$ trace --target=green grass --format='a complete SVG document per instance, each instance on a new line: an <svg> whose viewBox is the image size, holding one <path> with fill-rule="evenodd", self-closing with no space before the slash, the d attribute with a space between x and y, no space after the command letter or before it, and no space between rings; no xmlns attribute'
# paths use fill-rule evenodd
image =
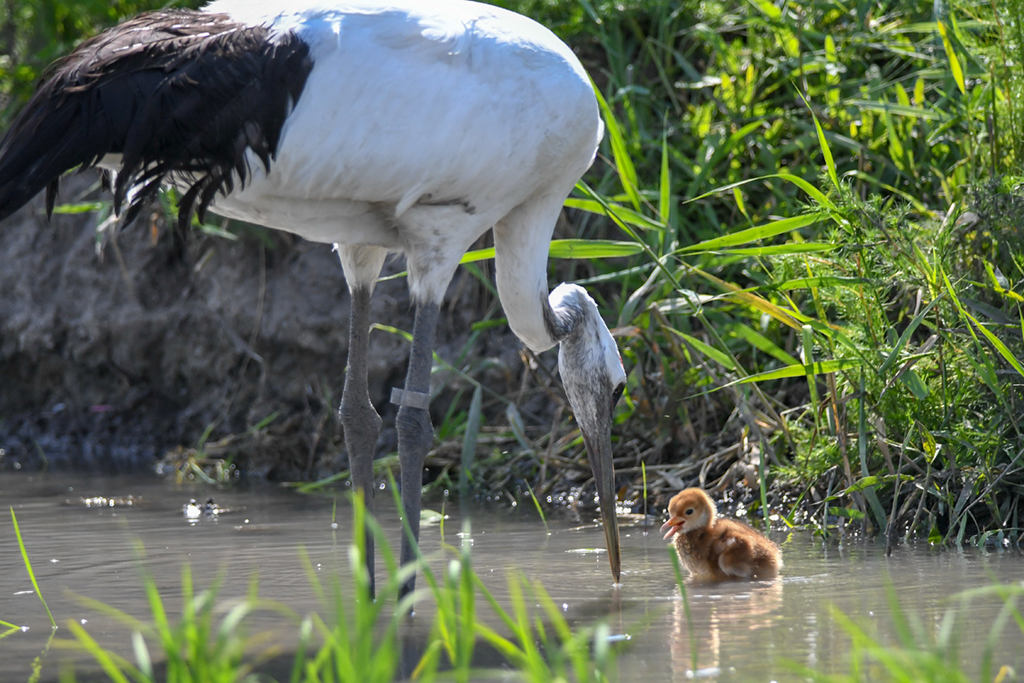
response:
<svg viewBox="0 0 1024 683"><path fill-rule="evenodd" d="M777 6L762 2L683 5L637 2L623 7L601 6L595 62L608 131L604 162L582 184L575 208L608 215L612 225L645 251L623 265L592 263L604 286L611 318L632 332L620 338L630 372L627 401L618 411L620 453L631 452L648 466L678 462L681 470L725 439L756 444L761 454L752 510L789 516L780 494L816 486L828 495L807 516L826 532L840 510L875 532L887 529L956 543L1020 537L1018 486L1022 478L1018 387L1022 374L1020 200L1011 173L1020 173L1020 127L993 128L991 122L1009 118L1021 71L994 57L998 49L1018 47L1000 27L1012 17L979 6L953 5L944 17L932 17L932 5L869 3L847 13L829 1ZM640 502L642 486L635 478L626 497ZM711 481L725 473L725 463L705 472ZM593 236L605 238L601 222L589 222Z"/></svg>
<svg viewBox="0 0 1024 683"><path fill-rule="evenodd" d="M766 522L771 514L829 533L842 518L866 530L951 544L1020 542L1024 457L1020 392L1024 353L1024 201L1020 187L1024 149L1024 3L863 2L847 5L828 0L723 2L504 0L500 3L540 19L572 44L594 78L608 128L599 160L567 203L574 234L553 244L552 278L586 283L618 331L629 384L615 417L616 458L639 466L621 467L625 501L640 506L671 490L667 477L717 482L737 458L758 452L757 486L745 494L746 508ZM254 609L274 609L299 630L292 681L384 679L393 674L399 571L391 557L377 604L368 601L355 533L351 587L314 585L333 615L299 617L251 595L216 619L216 587L197 593L184 569L185 611L173 622L149 577L150 622L120 615L135 633L133 663L109 653L78 625L68 628L112 680L241 680L259 662L246 656L253 643L240 626ZM419 566L438 613L418 677L473 678L472 651L482 639L531 680L603 680L615 666L604 628L571 630L540 586L514 574L509 579L510 605L499 605L474 574L465 545L440 577ZM484 249L467 256L465 267L481 282L487 313L450 367L474 386L450 408L438 435L456 444L449 460L435 456L441 475L470 493L528 495L536 502L566 489L581 497L575 471L585 471L584 449L565 410L530 423L476 379L488 368L473 347L502 318L486 271L473 263L494 256ZM0 8L0 126L20 107L47 62L102 27L153 4L7 0ZM949 642L924 637L893 603L901 642L877 643L861 626L840 618L854 645L850 674L833 677L802 670L813 680L966 680L944 651ZM1013 588L993 633L1011 620L1024 630ZM476 612L484 604L499 617L503 632L484 626ZM548 392L546 375L538 370L520 393ZM980 680L1007 680L1008 672L985 669ZM693 465L717 452L734 453L697 468Z"/></svg>
<svg viewBox="0 0 1024 683"><path fill-rule="evenodd" d="M421 613L435 611L430 633L411 677L417 681L449 680L463 682L499 677L539 683L562 682L599 683L617 680L617 656L621 647L605 623L572 627L540 583L513 571L508 574L508 603L501 603L473 570L469 529L465 526L460 548L444 547L449 562L440 576L421 557L416 564L399 569L377 524L356 496L346 582L333 575L326 585L303 551L299 554L312 590L326 613L297 614L285 605L259 597L259 582L254 576L243 599L223 600L218 596L225 576L216 576L208 587L199 590L187 565L182 567L180 614L167 603L148 570L144 549L138 544L139 569L150 613L142 619L80 595L81 606L111 618L130 633L131 654L128 658L108 648L76 618L64 621L69 637L54 641L58 651L73 649L89 654L105 678L116 683L208 683L273 680L267 666L274 659L273 670L290 672L278 680L299 683L357 681L389 683L397 674L400 625L415 601ZM886 588L895 638L883 642L874 635L878 624L860 624L833 608L832 617L849 639L848 673L827 674L795 662L782 663L806 680L836 683L861 681L944 682L1016 680L1014 671L995 657L995 648L1006 641L1007 629L1024 631L1024 619L1017 604L1024 595L1024 582L974 588L953 596L941 618L920 619L899 601L892 586ZM957 625L975 602L994 597L1003 603L974 659L981 669L968 674L963 667ZM697 671L697 637L686 584L674 548L668 547L683 605L689 638L691 671ZM363 555L367 527L377 540L378 556L383 560L385 580L377 583L377 599L371 599ZM504 658L505 669L484 669L473 663L481 645ZM262 613L274 616L275 631L249 634L251 617ZM412 570L419 572L424 584L415 594L399 599L399 588ZM33 682L53 665L49 642L33 665ZM61 682L75 681L76 673L67 662L61 664ZM286 651L278 645L283 633L294 633L295 646ZM27 552L22 555L29 575L33 575ZM644 634L644 625L635 625L634 638ZM97 680L95 672L78 670L90 680ZM481 618L481 606L490 610L490 618Z"/></svg>
<svg viewBox="0 0 1024 683"><path fill-rule="evenodd" d="M222 683L271 679L264 669L269 660L291 656L289 683L389 683L395 679L399 657L399 627L415 603L429 602L436 612L429 639L414 673L417 681L432 681L440 678L466 682L508 672L483 670L473 663L478 642L488 643L524 681L548 683L552 681L603 682L615 679L616 655L606 624L573 629L538 581L527 581L519 572L509 571L510 607L503 606L473 571L468 532L460 549L446 547L451 559L443 576L436 576L424 559L400 569L379 526L356 495L353 507L352 543L348 546L349 580L344 586L335 575L325 585L303 551L299 557L318 603L331 609L328 614L297 615L285 605L260 598L258 578L252 577L245 598L226 602L217 598L225 576L219 574L206 589L198 590L187 565L181 569L181 614L174 614L160 593L140 543L137 548L140 572L151 614L141 619L82 595L77 599L86 607L113 619L131 632L132 659L106 648L75 618L64 622L73 640L56 640L61 649L78 649L92 656L104 676L115 683ZM248 619L259 612L273 614L279 624L297 632L295 652L285 653L270 632L248 635ZM374 599L364 559L367 528L376 540L377 557L383 560L385 581L377 581ZM400 587L415 570L427 586L400 599ZM477 616L481 597L504 628L492 628ZM24 563L38 595L42 598L19 532ZM61 681L75 680L73 672L63 671ZM35 679L43 668L42 654L37 660ZM18 627L0 622L14 631Z"/></svg>
<svg viewBox="0 0 1024 683"><path fill-rule="evenodd" d="M795 662L788 662L789 668L806 680L824 683L855 683L861 681L874 681L900 683L926 682L931 683L966 683L973 680L1000 683L1017 680L1017 674L1010 665L1004 664L995 670L993 648L1002 638L1011 618L1024 637L1024 619L1016 603L1024 594L1024 584L985 587L962 592L954 597L954 602L935 624L923 622L902 604L891 585L886 588L891 617L897 637L895 642L882 642L872 634L873 627L856 622L834 608L832 616L851 640L849 673L827 675ZM976 678L963 670L956 626L961 615L970 609L971 600L994 595L1003 600L1003 607L991 627L981 653L981 668Z"/></svg>
<svg viewBox="0 0 1024 683"><path fill-rule="evenodd" d="M44 607L52 627L56 628L57 625L40 589L30 562L27 550L24 543L13 507L10 510L12 523L22 558L35 593ZM11 625L4 622L7 627Z"/></svg>
<svg viewBox="0 0 1024 683"><path fill-rule="evenodd" d="M585 237L636 245L637 256L590 262L587 269L611 321L616 319L628 375L627 396L616 412L617 457L652 466L677 466L689 483L697 480L689 464L736 441L758 449L757 480L746 507L765 521L771 513L792 520L795 512L784 500L801 500L802 518L827 534L840 514L867 530L953 543L1018 540L1022 534L1018 486L1024 481L1020 413L1023 248L1024 200L1014 178L1021 174L1020 92L1024 70L1004 57L1024 50L1012 9L955 2L935 16L933 3L863 3L850 11L833 2L636 3L582 3L583 13L566 12L563 3L510 3L541 18L576 45L597 85L607 131L601 159L568 202ZM644 484L638 467L625 494L640 510L647 490L671 494L663 480ZM709 482L727 474L729 459L702 470Z"/></svg>

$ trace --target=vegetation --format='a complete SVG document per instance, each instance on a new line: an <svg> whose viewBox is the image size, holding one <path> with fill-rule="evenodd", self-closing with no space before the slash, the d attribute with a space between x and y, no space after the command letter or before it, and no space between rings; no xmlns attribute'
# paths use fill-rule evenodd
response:
<svg viewBox="0 0 1024 683"><path fill-rule="evenodd" d="M790 667L808 680L823 683L854 683L858 681L878 681L909 682L916 681L965 683L974 679L964 671L957 659L959 647L953 626L973 600L985 595L995 595L1003 600L1003 608L989 631L981 656L980 674L976 680L1001 682L1017 680L1017 674L1010 665L997 665L993 656L993 647L998 641L1011 617L1024 634L1024 620L1015 602L1024 592L1024 585L983 587L957 594L958 604L945 612L941 629L930 629L902 606L893 589L888 586L887 595L898 639L894 644L881 642L864 626L855 622L837 610L833 611L836 620L851 639L851 670L849 674L826 675L793 662Z"/></svg>
<svg viewBox="0 0 1024 683"><path fill-rule="evenodd" d="M793 1L503 0L499 3L536 17L575 46L602 96L607 132L601 158L568 202L575 240L553 244L553 255L578 259L555 263L553 277L588 284L617 330L630 383L616 414L616 457L624 503L657 510L660 495L692 482L723 491L743 510L827 532L848 522L895 537L918 534L936 543L1020 543L1024 473L1021 410L1024 197L1019 187L1024 151L1024 0L985 2ZM356 514L351 586L313 586L334 614L301 616L259 599L257 584L217 622L216 587L196 592L187 569L181 576L186 608L175 623L151 580L146 579L152 619L116 614L133 632L134 662L120 659L73 622L67 628L113 681L240 680L263 663L247 654L254 642L241 626L254 610L271 609L296 626L298 644L289 681L390 680L394 673L400 571L379 542L388 569L376 603L369 600L360 558L361 524L376 525ZM473 572L468 547L448 549L453 563L442 577L418 566L438 616L416 676L467 680L476 675L471 654L483 640L528 680L604 680L614 672L615 651L603 626L573 632L539 585L510 576L511 607L498 604ZM541 416L519 413L510 397L489 395L477 381L486 364L468 349L452 365L463 387L437 431L436 484L486 496L498 493L550 503L580 500L588 479L584 450L564 405ZM0 4L0 129L23 103L48 62L104 26L164 2L8 0ZM901 642L880 644L861 626L839 617L854 644L851 674L832 677L800 669L813 680L966 680L947 655L949 641L930 638L892 602ZM519 396L551 396L550 369L539 361ZM1017 588L999 588L1007 605L993 632L1011 618L1023 630ZM477 617L481 599L505 628L500 634ZM1007 680L987 659L981 680ZM488 287L486 270L466 265Z"/></svg>
<svg viewBox="0 0 1024 683"><path fill-rule="evenodd" d="M1020 124L1021 62L1009 59L1024 47L1014 4L861 3L850 9L833 2L772 3L753 0L747 3L587 3L575 14L540 4L526 4L577 44L606 101L606 154L567 205L608 219L580 219L583 235L620 239L643 250L633 260L591 264L588 281L597 285L617 326L630 381L617 417L619 471L633 478L624 498L641 508L640 463L655 474L652 490L669 491L682 482L725 488L743 478L755 488L744 507L825 529L844 518L893 535L919 533L936 542L1020 540L1021 431L1021 241L1024 207L1017 184L1024 131ZM564 439L548 449L554 456L575 446Z"/></svg>
<svg viewBox="0 0 1024 683"><path fill-rule="evenodd" d="M400 625L415 601L421 613L434 612L430 637L417 648L418 662L401 676L417 681L450 680L461 682L498 678L526 681L596 683L618 680L617 654L629 644L603 624L572 627L539 582L529 580L513 569L508 575L509 607L501 605L472 567L470 529L464 527L462 547L444 546L443 552L450 560L444 573L436 576L421 555L415 564L399 569L382 531L355 496L347 582L341 583L335 575L326 587L304 551L299 556L311 587L327 614L298 615L286 605L260 598L258 580L251 578L245 598L229 601L217 597L225 577L219 574L207 588L199 590L187 565L181 569L181 613L176 616L147 568L147 560L141 544L136 547L150 615L139 618L84 596L78 598L86 608L112 618L130 632L131 659L105 644L113 634L104 632L99 641L82 620L64 619L59 632L35 576L12 509L12 520L26 571L54 629L33 666L32 683L54 664L48 650L77 650L93 657L96 667L75 671L68 662L61 663L61 683L77 680L77 673L96 681L95 670L114 683L218 683L284 680L294 683L394 681L398 673ZM850 639L849 674L826 674L793 661L782 663L806 680L837 683L860 681L1016 681L1016 673L997 651L1014 625L1024 634L1024 620L1017 605L1024 592L1024 582L970 589L956 596L940 620L936 614L924 622L903 607L890 586L886 592L898 642L886 642L874 634L875 624L863 625L833 609L833 618ZM1003 604L979 652L980 676L975 680L963 669L956 625L976 601L994 596ZM678 557L669 546L686 618L691 672L698 672L698 641L710 637L695 629ZM376 601L371 595L364 560L365 528L370 529L384 565L384 581L378 581ZM250 633L251 619L260 612L273 614L279 623L274 632ZM411 571L419 572L424 588L403 599L398 590ZM503 659L501 668L481 668L478 655L483 648ZM17 626L0 620L0 640L23 631ZM284 633L295 645L286 649L280 643Z"/></svg>
<svg viewBox="0 0 1024 683"><path fill-rule="evenodd" d="M616 414L616 453L625 502L638 509L693 481L738 496L744 511L825 530L848 521L891 536L919 534L934 542L1020 541L1024 443L1021 412L1024 199L1017 184L1024 152L1024 28L1019 20L1024 3L866 1L847 6L832 0L714 2L501 0L504 5L544 21L575 47L596 82L608 128L601 158L568 201L578 239L553 243L552 255L578 259L554 265L554 276L590 285L617 331L630 383ZM509 398L483 393L476 378L486 364L468 349L454 365L463 387L438 430L441 441L433 459L438 484L550 502L581 499L587 476L584 450L566 410L523 417ZM148 7L147 2L7 2L0 13L0 101L6 118L24 99L46 62L102 26ZM520 392L550 395L550 369L542 361ZM488 286L486 271L471 264L484 252L468 255L466 266ZM648 487L641 484L641 463L652 474Z"/></svg>
<svg viewBox="0 0 1024 683"><path fill-rule="evenodd" d="M220 683L273 680L266 668L286 658L273 633L248 634L247 621L254 613L270 611L298 633L286 680L295 683L389 683L396 679L399 659L399 625L416 602L430 601L436 611L431 635L412 674L417 681L434 681L442 670L445 678L460 682L517 671L520 681L598 683L614 679L616 652L606 625L573 629L541 585L511 570L508 579L511 607L502 607L472 569L468 528L461 548L445 547L452 558L445 575L436 577L425 560L400 568L380 528L357 496L354 500L353 540L349 550L350 583L342 586L336 576L326 588L304 552L300 559L319 604L332 609L328 616L296 614L286 606L259 598L259 581L252 579L246 598L229 603L217 600L223 577L219 575L207 589L197 591L190 568L183 567L181 577L182 612L176 622L146 565L142 544L137 548L151 616L146 621L83 596L83 605L111 617L130 631L134 662L101 644L80 622L69 618L64 624L75 640L49 638L59 648L89 652L109 680L115 683ZM375 537L378 557L383 559L386 581L378 581L375 600L364 560L367 527ZM478 643L485 643L507 662L499 672L480 669L472 659ZM428 588L400 598L400 586L414 570ZM17 539L33 586L49 616L49 610L36 581L21 534ZM505 636L479 616L478 603L481 597L504 628ZM0 620L0 640L21 629ZM64 669L61 681L75 681L74 671ZM38 680L45 650L36 663L34 680Z"/></svg>

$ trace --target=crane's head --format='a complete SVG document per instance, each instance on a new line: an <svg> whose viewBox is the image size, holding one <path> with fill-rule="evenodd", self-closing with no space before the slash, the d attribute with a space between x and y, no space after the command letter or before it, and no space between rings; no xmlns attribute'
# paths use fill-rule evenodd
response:
<svg viewBox="0 0 1024 683"><path fill-rule="evenodd" d="M562 284L550 293L549 300L554 320L548 322L559 340L559 370L565 390L584 440L599 496L601 513L612 572L616 583L620 582L620 566L619 538L615 508L616 497L611 442L611 430L613 410L624 389L626 378L617 346L594 301L582 287L572 284Z"/></svg>

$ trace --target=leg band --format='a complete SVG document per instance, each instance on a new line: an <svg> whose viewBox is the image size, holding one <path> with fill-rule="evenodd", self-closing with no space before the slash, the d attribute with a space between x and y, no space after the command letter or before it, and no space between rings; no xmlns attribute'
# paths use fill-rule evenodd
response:
<svg viewBox="0 0 1024 683"><path fill-rule="evenodd" d="M431 399L430 394L393 388L390 401L395 405L413 408L428 409Z"/></svg>

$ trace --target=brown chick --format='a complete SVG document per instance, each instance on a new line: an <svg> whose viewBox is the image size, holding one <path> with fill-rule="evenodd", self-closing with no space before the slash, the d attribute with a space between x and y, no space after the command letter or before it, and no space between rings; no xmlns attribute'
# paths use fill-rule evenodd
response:
<svg viewBox="0 0 1024 683"><path fill-rule="evenodd" d="M738 521L718 518L715 504L703 490L689 487L673 497L668 506L670 517L660 530L667 531L665 539L675 536L674 545L680 560L695 578L717 581L735 579L763 579L775 577L783 564L780 550L777 545L752 528Z"/></svg>

